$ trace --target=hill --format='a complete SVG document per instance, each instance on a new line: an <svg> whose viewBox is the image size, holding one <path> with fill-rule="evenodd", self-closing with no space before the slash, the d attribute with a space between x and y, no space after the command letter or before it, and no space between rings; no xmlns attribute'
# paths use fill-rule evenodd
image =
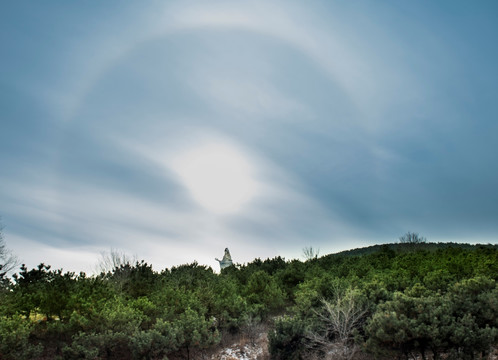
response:
<svg viewBox="0 0 498 360"><path fill-rule="evenodd" d="M267 355L272 359L347 358L438 358L442 356L459 359L487 356L498 341L498 249L496 245L486 245L417 243L413 244L384 244L327 255L305 261L284 259L277 257L229 267L217 274L210 268L193 262L157 272L145 261L123 264L106 273L90 276L54 270L44 263L31 270L24 267L11 279L3 277L0 290L0 359L165 359L201 359L250 351L260 357ZM269 344L266 353L253 347L260 343ZM230 347L232 343L247 344L236 348Z"/></svg>
<svg viewBox="0 0 498 360"><path fill-rule="evenodd" d="M407 252L417 250L435 251L440 249L451 248L456 248L470 250L480 248L491 248L498 249L498 244L473 244L465 243L443 242L436 243L430 242L424 242L416 244L392 243L380 244L347 250L336 253L325 255L326 256L343 256L341 255L351 256L366 255L381 251L387 247L388 248L394 251L403 252Z"/></svg>

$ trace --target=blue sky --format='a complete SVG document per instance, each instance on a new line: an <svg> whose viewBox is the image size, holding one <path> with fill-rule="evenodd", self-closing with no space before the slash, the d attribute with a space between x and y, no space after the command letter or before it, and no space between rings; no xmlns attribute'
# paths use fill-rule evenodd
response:
<svg viewBox="0 0 498 360"><path fill-rule="evenodd" d="M433 241L497 243L498 235L498 167L496 162L498 133L498 4L493 1L385 1L159 2L5 2L0 13L0 117L0 212L6 244L30 267L42 262L69 270L92 270L101 252L114 248L150 262L158 269L194 261L214 267L228 246L236 263L280 255L290 258L300 257L304 246L312 246L325 253L395 240L408 231L415 231Z"/></svg>

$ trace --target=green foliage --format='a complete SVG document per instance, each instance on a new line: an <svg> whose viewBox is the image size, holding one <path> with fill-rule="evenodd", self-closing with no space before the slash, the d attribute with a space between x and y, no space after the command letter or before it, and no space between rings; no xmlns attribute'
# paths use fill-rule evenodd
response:
<svg viewBox="0 0 498 360"><path fill-rule="evenodd" d="M152 266L142 261L137 263L133 266L128 263L122 264L114 269L111 273L107 274L107 277L117 290L127 296L133 298L149 295L156 285L158 278L157 274L152 270Z"/></svg>
<svg viewBox="0 0 498 360"><path fill-rule="evenodd" d="M30 334L33 328L33 324L19 316L1 317L0 315L0 359L12 360L29 359L34 358L40 354L42 350L41 346L32 344L29 341Z"/></svg>
<svg viewBox="0 0 498 360"><path fill-rule="evenodd" d="M324 256L304 262L297 260L287 261L279 257L229 267L216 274L208 267L192 263L156 272L146 262L125 263L115 267L112 271L95 276L61 272L43 264L29 271L24 265L12 279L0 274L0 359L42 358L93 359L156 359L170 357L197 357L198 353L218 343L224 334L240 332L254 340L261 328L260 321L270 323L273 314L288 314L277 319L269 331L270 352L273 359L294 359L310 357L308 344L320 351L319 356L341 356L358 350L358 344L364 343L368 350L378 355L399 358L410 356L464 359L487 354L492 344L498 343L498 247L490 245L472 245L419 243L414 246L391 244ZM332 321L347 325L348 304L350 299L361 314L344 337Z"/></svg>
<svg viewBox="0 0 498 360"><path fill-rule="evenodd" d="M182 287L188 289L195 289L201 286L205 286L211 282L215 277L215 275L211 268L204 266L198 265L197 261L191 264L181 265L177 267L172 268L167 279L178 287Z"/></svg>
<svg viewBox="0 0 498 360"><path fill-rule="evenodd" d="M128 334L117 331L108 330L102 333L96 333L92 332L86 333L80 333L74 336L71 346L68 346L63 349L64 357L68 359L95 359L99 358L108 359L129 359L132 350L130 346L132 338Z"/></svg>
<svg viewBox="0 0 498 360"><path fill-rule="evenodd" d="M240 326L245 322L245 314L247 314L248 306L246 299L241 294L236 280L230 277L222 276L213 284L213 293L214 291L213 302L211 308L211 313L217 321L218 326L220 329L227 330L234 332L240 329Z"/></svg>
<svg viewBox="0 0 498 360"><path fill-rule="evenodd" d="M494 281L486 278L474 278L455 284L447 293L442 296L427 289L423 285L417 284L403 293L396 293L392 300L380 305L366 327L366 332L368 337L367 344L370 350L376 353L383 354L401 353L407 356L413 354L419 354L424 358L426 353L431 352L436 357L442 353L450 353L456 358L473 358L475 354L488 352L491 346L498 341L498 290Z"/></svg>
<svg viewBox="0 0 498 360"><path fill-rule="evenodd" d="M64 357L68 359L94 359L98 358L107 359L151 359L166 358L166 355L178 349L178 329L170 323L159 319L152 329L148 330L140 330L136 328L129 329L125 331L108 330L99 333L93 332L81 332L74 336L71 346L66 346L63 350Z"/></svg>
<svg viewBox="0 0 498 360"><path fill-rule="evenodd" d="M325 272L322 272L300 284L295 292L295 310L304 316L312 314L312 310L321 306L323 299L334 299L338 293L342 293L350 284L347 280L331 276Z"/></svg>
<svg viewBox="0 0 498 360"><path fill-rule="evenodd" d="M140 331L134 334L131 340L132 355L134 359L160 359L165 358L168 353L177 350L177 345L174 330L171 330L169 326L167 331L163 333L155 329L144 331Z"/></svg>
<svg viewBox="0 0 498 360"><path fill-rule="evenodd" d="M0 295L8 291L10 287L10 282L7 276L5 271L3 271L3 265L0 264Z"/></svg>
<svg viewBox="0 0 498 360"><path fill-rule="evenodd" d="M285 297L284 293L279 287L275 279L265 271L260 270L252 273L248 280L246 287L244 289L244 294L246 297L247 301L252 307L252 308L257 315L266 316L269 311L277 309L283 305Z"/></svg>
<svg viewBox="0 0 498 360"><path fill-rule="evenodd" d="M279 270L276 274L278 281L280 284L282 289L285 293L287 298L292 299L295 291L298 285L304 281L306 277L306 265L302 262L298 260L293 260L288 263L286 267Z"/></svg>
<svg viewBox="0 0 498 360"><path fill-rule="evenodd" d="M71 320L84 328L90 331L82 331L74 335L70 346L66 346L63 351L66 358L83 358L93 359L97 357L109 359L127 359L131 357L139 359L159 353L158 344L164 344L163 337L156 329L146 331L142 330L142 326L147 317L140 309L150 310L151 304L145 300L136 300L127 304L123 300L115 299L104 304L102 308L88 319L74 312Z"/></svg>
<svg viewBox="0 0 498 360"><path fill-rule="evenodd" d="M269 347L269 352L272 360L298 360L303 358L303 354L305 341L305 331L306 329L304 321L297 317L284 316L275 320L274 328L268 333Z"/></svg>
<svg viewBox="0 0 498 360"><path fill-rule="evenodd" d="M212 345L217 344L220 340L220 335L215 326L215 319L207 319L202 315L192 309L187 308L184 313L180 315L178 319L172 324L175 329L177 337L177 341L180 347L185 349L187 353L187 358L189 358L192 350L206 348Z"/></svg>
<svg viewBox="0 0 498 360"><path fill-rule="evenodd" d="M100 332L104 332L108 329L112 329L114 331L128 333L132 333L139 329L141 324L145 317L141 311L118 299L105 304L98 314L93 319L93 328Z"/></svg>
<svg viewBox="0 0 498 360"><path fill-rule="evenodd" d="M71 294L76 283L75 273L62 273L62 270L51 271L50 267L42 263L35 269L29 270L22 264L20 273L14 275L14 279L15 283L14 287L16 298L17 309L27 317L33 314L42 314L49 318L67 319L71 312L69 305L71 298Z"/></svg>

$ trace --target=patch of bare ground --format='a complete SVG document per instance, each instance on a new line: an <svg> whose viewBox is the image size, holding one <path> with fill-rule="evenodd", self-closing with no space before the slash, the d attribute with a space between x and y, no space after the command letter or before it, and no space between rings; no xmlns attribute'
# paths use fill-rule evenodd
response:
<svg viewBox="0 0 498 360"><path fill-rule="evenodd" d="M218 347L207 359L214 360L268 360L270 359L268 351L268 339L267 335L268 331L268 324L258 324L246 328L238 334L235 335L225 336Z"/></svg>
<svg viewBox="0 0 498 360"><path fill-rule="evenodd" d="M189 360L269 360L270 356L268 350L268 340L267 336L269 325L261 324L255 329L246 329L242 332L234 335L228 334L224 335L219 345L208 350L203 350L191 351ZM321 355L310 353L303 358L310 360L314 360L343 359L344 357L330 352L331 353ZM351 357L345 357L350 360L368 360L381 359L373 356L362 351L358 351ZM495 347L488 357L478 357L475 359L490 360L498 360L498 347ZM183 360L187 359L186 354L177 354L167 357L171 360ZM442 353L441 360L454 360L449 356ZM415 355L408 360L422 360L421 356ZM433 358L429 355L425 359L432 360ZM381 360L391 360L389 356Z"/></svg>
<svg viewBox="0 0 498 360"><path fill-rule="evenodd" d="M192 349L188 354L184 351L178 352L168 355L168 359L173 360L264 360L269 360L268 343L267 332L268 334L269 324L252 323L247 326L243 327L240 332L236 334L224 333L220 342L217 346L206 349Z"/></svg>

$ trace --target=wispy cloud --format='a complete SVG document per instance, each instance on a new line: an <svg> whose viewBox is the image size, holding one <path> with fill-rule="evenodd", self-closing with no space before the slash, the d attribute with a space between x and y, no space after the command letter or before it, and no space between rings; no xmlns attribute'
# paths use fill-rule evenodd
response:
<svg viewBox="0 0 498 360"><path fill-rule="evenodd" d="M52 39L45 49L33 40L21 51L12 39L5 43L7 56L2 58L2 89L5 94L2 119L7 119L0 135L0 210L7 242L33 266L43 260L74 269L113 246L163 267L196 260L216 267L213 251L230 247L236 262L281 254L299 256L303 246L314 245L327 252L368 242L394 240L407 230L418 231L427 237L467 239L470 233L486 241L496 236L496 185L498 174L494 161L497 111L490 100L496 92L496 82L482 80L494 76L497 53L483 51L490 32L481 31L485 26L496 27L483 12L468 20L474 24L469 33L432 4L353 6L348 3L316 3L305 7L296 2L200 3L169 2L123 7L109 14L107 6L96 9L94 27L77 29L77 37L65 35L68 23L83 24L91 15L70 6L64 16L54 18L48 5L41 20L21 27L22 19L1 22L4 26L41 39ZM229 187L248 194L238 205L219 210L198 200L214 200L218 191L235 201L240 194L229 196ZM220 149L225 167L214 174L208 172L217 161L203 155ZM27 52L38 61L28 74L20 64ZM224 181L237 172L224 186L204 188L202 181L222 184L219 175L225 171ZM477 55L481 69L469 70L469 53ZM399 7L417 8L403 13Z"/></svg>

